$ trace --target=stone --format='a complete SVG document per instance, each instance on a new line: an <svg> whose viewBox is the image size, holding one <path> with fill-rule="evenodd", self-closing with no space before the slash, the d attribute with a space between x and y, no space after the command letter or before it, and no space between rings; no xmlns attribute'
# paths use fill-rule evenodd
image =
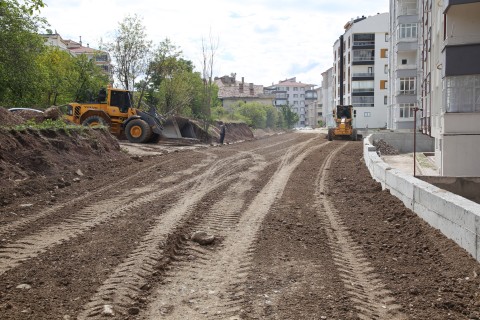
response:
<svg viewBox="0 0 480 320"><path fill-rule="evenodd" d="M31 289L31 286L27 284L21 284L19 285L15 288L20 289L27 289L25 290Z"/></svg>
<svg viewBox="0 0 480 320"><path fill-rule="evenodd" d="M105 316L114 317L115 315L114 310L113 312L113 307L110 305L105 305L103 306L102 315Z"/></svg>
<svg viewBox="0 0 480 320"><path fill-rule="evenodd" d="M212 244L215 240L215 236L211 235L210 236L207 232L201 231L196 231L196 232L192 234L191 239L193 241L200 244L201 245L208 245Z"/></svg>

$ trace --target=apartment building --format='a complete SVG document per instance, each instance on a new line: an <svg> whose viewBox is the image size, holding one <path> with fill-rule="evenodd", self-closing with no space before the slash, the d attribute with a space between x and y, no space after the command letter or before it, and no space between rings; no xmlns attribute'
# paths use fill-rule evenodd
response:
<svg viewBox="0 0 480 320"><path fill-rule="evenodd" d="M234 105L239 102L254 102L274 106L275 95L269 92L265 93L263 85L256 85L252 83L245 83L244 77L241 78L241 82L236 80L236 74L234 72L229 76L215 77L214 82L219 87L218 98L222 101L222 106L226 109L231 110Z"/></svg>
<svg viewBox="0 0 480 320"><path fill-rule="evenodd" d="M476 177L480 176L480 98L480 1L466 0L445 0L441 1L423 0L420 5L421 34L419 38L421 45L421 88L419 109L422 114L422 132L435 138L435 161L442 176L451 176Z"/></svg>
<svg viewBox="0 0 480 320"><path fill-rule="evenodd" d="M344 27L345 31L333 45L334 54L333 77L334 85L334 105L353 105L355 114L354 125L358 128L384 128L387 124L388 90L388 67L389 13L383 13L368 17L360 17L347 22Z"/></svg>
<svg viewBox="0 0 480 320"><path fill-rule="evenodd" d="M45 39L45 44L49 46L53 46L65 51L69 52L73 56L79 56L83 54L87 56L90 59L94 59L96 65L100 67L105 73L112 77L113 73L113 69L112 62L111 58L108 52L96 49L90 48L87 43L87 47L83 46L81 38L79 42L64 39L56 32L54 33L49 33L40 35Z"/></svg>
<svg viewBox="0 0 480 320"><path fill-rule="evenodd" d="M388 103L387 127L394 130L409 129L414 129L415 110L418 98L420 68L419 43L418 39L419 31L419 3L422 0L390 0L390 18L389 65L389 85Z"/></svg>
<svg viewBox="0 0 480 320"><path fill-rule="evenodd" d="M275 95L275 100L274 105L278 107L284 105L288 105L291 109L294 112L299 115L299 120L295 127L305 127L307 119L306 121L307 116L306 111L306 92L310 90L314 90L315 85L311 84L307 84L296 81L296 77L286 79L266 88L266 92L267 91Z"/></svg>
<svg viewBox="0 0 480 320"><path fill-rule="evenodd" d="M305 91L305 111L306 115L305 126L308 126L314 128L321 126L323 123L323 92L321 87L317 87L319 88Z"/></svg>
<svg viewBox="0 0 480 320"><path fill-rule="evenodd" d="M324 126L330 127L334 125L332 114L334 103L334 88L335 84L333 78L333 67L328 69L322 73L322 98L323 114L322 114Z"/></svg>

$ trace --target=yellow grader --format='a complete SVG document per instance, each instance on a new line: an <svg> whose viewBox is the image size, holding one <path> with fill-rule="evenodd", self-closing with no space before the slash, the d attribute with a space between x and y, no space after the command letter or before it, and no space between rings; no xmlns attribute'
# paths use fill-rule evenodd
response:
<svg viewBox="0 0 480 320"><path fill-rule="evenodd" d="M357 130L356 128L353 128L353 106L349 105L337 105L335 110L333 110L333 118L336 126L328 128L328 140L331 141L334 139L350 139L355 141L358 139Z"/></svg>

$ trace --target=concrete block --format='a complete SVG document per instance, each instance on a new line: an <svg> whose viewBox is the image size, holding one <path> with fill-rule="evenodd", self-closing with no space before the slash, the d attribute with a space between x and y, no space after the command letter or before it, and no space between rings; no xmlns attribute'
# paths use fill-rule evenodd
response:
<svg viewBox="0 0 480 320"><path fill-rule="evenodd" d="M428 207L424 206L421 204L415 203L414 206L414 212L421 218L431 226L436 229L439 229L438 226L439 225L438 220L438 214L433 211L431 211Z"/></svg>
<svg viewBox="0 0 480 320"><path fill-rule="evenodd" d="M445 235L467 251L474 257L477 255L477 246L476 235L475 233L465 229L452 221L443 217L438 217L438 229Z"/></svg>

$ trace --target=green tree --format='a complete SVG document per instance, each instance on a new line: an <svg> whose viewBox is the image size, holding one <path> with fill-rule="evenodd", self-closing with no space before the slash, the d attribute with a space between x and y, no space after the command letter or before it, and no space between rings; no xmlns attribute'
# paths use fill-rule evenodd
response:
<svg viewBox="0 0 480 320"><path fill-rule="evenodd" d="M294 112L293 112L289 106L290 105L282 105L281 107L281 111L286 124L286 126L289 130L290 129L299 121L299 115Z"/></svg>
<svg viewBox="0 0 480 320"><path fill-rule="evenodd" d="M279 113L276 108L270 105L265 105L266 115L266 126L267 128L271 128L273 129L277 127Z"/></svg>
<svg viewBox="0 0 480 320"><path fill-rule="evenodd" d="M68 53L57 48L51 47L47 47L39 58L39 66L42 72L42 78L43 96L42 103L47 106L65 103L71 101L74 97L72 93L71 82L71 77L74 72L74 58Z"/></svg>
<svg viewBox="0 0 480 320"><path fill-rule="evenodd" d="M83 102L90 101L95 98L100 88L104 87L109 82L109 78L95 63L95 59L89 59L89 57L83 54L74 59L74 67L71 74L69 76L72 93L75 101Z"/></svg>
<svg viewBox="0 0 480 320"><path fill-rule="evenodd" d="M15 0L0 1L0 45L0 103L7 105L33 105L38 104L39 97L42 87L42 78L39 72L39 57L44 49L43 40L37 33L38 26L43 24L43 20L35 15L35 11L44 5L42 1L25 1L21 3Z"/></svg>
<svg viewBox="0 0 480 320"><path fill-rule="evenodd" d="M140 18L136 15L132 16L127 16L123 21L119 23L119 27L115 32L115 36L113 41L105 44L106 50L112 53L116 64L115 75L119 81L126 90L133 90L137 78L146 72L148 65L151 43L147 38L146 31Z"/></svg>
<svg viewBox="0 0 480 320"><path fill-rule="evenodd" d="M238 102L233 108L235 116L240 119L246 122L250 126L254 128L266 128L267 113L265 105L255 102L251 102L247 103L243 102Z"/></svg>

